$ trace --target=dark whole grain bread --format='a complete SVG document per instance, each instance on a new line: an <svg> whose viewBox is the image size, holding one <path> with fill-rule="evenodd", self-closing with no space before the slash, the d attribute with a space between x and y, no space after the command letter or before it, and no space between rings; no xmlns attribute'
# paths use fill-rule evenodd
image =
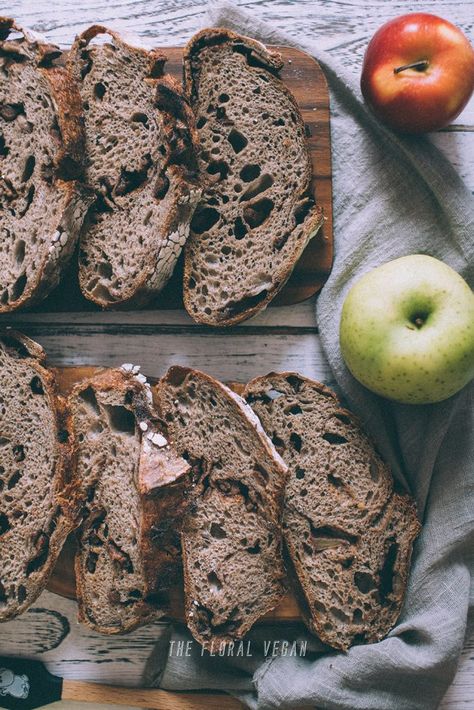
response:
<svg viewBox="0 0 474 710"><path fill-rule="evenodd" d="M304 617L310 629L329 645L344 650L355 643L378 641L384 637L396 622L402 605L409 571L412 547L420 528L414 503L408 495L395 492L390 471L352 413L342 407L335 394L323 385L295 373L288 372L256 378L247 385L243 395L257 414L277 449L289 467L290 475L286 491L283 531L289 559L289 566Z"/></svg>
<svg viewBox="0 0 474 710"><path fill-rule="evenodd" d="M79 604L79 619L97 631L108 634L123 633L163 616L168 611L170 587L179 579L180 559L179 524L185 499L183 494L187 481L188 464L170 447L164 427L151 406L151 389L137 367L127 363L119 370L105 371L76 385L69 399L77 441L76 472L77 486L82 503L81 525L78 532L79 551L76 558L77 595Z"/></svg>
<svg viewBox="0 0 474 710"><path fill-rule="evenodd" d="M84 145L84 137L81 119L81 103L76 84L61 62L61 52L57 47L47 44L36 35L22 28L9 18L0 17L0 232L0 312L6 312L30 305L44 298L57 283L73 252L90 198L76 180L81 176Z"/></svg>
<svg viewBox="0 0 474 710"><path fill-rule="evenodd" d="M287 470L252 411L240 397L208 375L184 367L172 367L155 389L157 406L165 420L174 446L191 465L193 482L188 495L189 508L184 520L182 534L186 620L195 639L205 646L212 643L225 644L243 637L257 619L277 605L285 591L285 573L281 552L281 513Z"/></svg>
<svg viewBox="0 0 474 710"><path fill-rule="evenodd" d="M106 27L94 25L77 37L70 52L68 64L79 84L85 121L87 162L86 179L97 195L88 225L81 237L79 260L79 277L81 289L87 298L104 307L144 303L161 290L171 275L188 234L190 220L201 192L195 181L195 144L197 139L193 115L178 85L164 73L166 57L161 51L134 46Z"/></svg>
<svg viewBox="0 0 474 710"><path fill-rule="evenodd" d="M279 77L282 62L279 54L267 50L261 43L225 29L205 29L193 37L184 51L185 89L196 116L200 142L199 169L202 180L210 183L193 217L190 236L185 248L184 299L186 309L196 321L213 325L230 325L246 319L264 308L285 284L309 240L315 236L323 221L321 209L315 205L310 193L312 170L303 121L296 101Z"/></svg>
<svg viewBox="0 0 474 710"><path fill-rule="evenodd" d="M69 480L72 440L70 418L62 398L57 395L53 374L43 366L45 355L40 345L12 329L0 333L0 512L0 621L6 621L25 611L35 600L44 588L66 538L75 525L76 513L74 486Z"/></svg>

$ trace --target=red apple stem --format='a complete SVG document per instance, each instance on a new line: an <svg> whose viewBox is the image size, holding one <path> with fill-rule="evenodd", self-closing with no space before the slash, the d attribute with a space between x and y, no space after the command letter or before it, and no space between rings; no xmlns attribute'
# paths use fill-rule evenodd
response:
<svg viewBox="0 0 474 710"><path fill-rule="evenodd" d="M415 69L420 72L427 68L429 64L429 60L420 60L415 62L398 67L394 69L394 73L397 74L405 70L410 69Z"/></svg>

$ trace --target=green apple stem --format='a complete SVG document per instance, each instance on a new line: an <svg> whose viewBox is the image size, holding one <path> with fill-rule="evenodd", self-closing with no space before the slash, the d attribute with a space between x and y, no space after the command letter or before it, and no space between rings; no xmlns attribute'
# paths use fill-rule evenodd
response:
<svg viewBox="0 0 474 710"><path fill-rule="evenodd" d="M408 69L415 69L420 72L425 70L429 65L429 60L419 60L419 61L408 64L398 67L394 69L394 73L397 74Z"/></svg>

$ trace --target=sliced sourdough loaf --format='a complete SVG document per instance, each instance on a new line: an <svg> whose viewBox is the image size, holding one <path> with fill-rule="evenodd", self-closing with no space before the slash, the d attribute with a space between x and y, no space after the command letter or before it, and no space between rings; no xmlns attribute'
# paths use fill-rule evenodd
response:
<svg viewBox="0 0 474 710"><path fill-rule="evenodd" d="M294 373L271 374L250 381L244 392L245 398L257 414L277 449L289 467L290 475L286 493L283 530L296 591L302 603L302 611L310 628L325 642L338 649L346 649L354 643L377 641L384 637L396 622L402 605L408 576L413 542L419 531L415 505L409 496L394 492L391 473L352 413L342 407L335 394L323 385Z"/></svg>
<svg viewBox="0 0 474 710"><path fill-rule="evenodd" d="M11 329L0 333L0 366L2 373L0 380L0 621L6 621L25 611L44 589L67 535L74 528L76 513L74 487L68 480L72 445L70 419L63 400L57 394L53 374L43 366L45 356L41 346Z"/></svg>
<svg viewBox="0 0 474 710"><path fill-rule="evenodd" d="M178 85L164 75L165 56L160 52L133 46L105 27L94 24L75 40L69 56L69 67L79 84L85 120L87 164L86 179L97 195L89 224L81 239L79 259L79 278L82 291L87 298L104 307L133 302L137 304L144 302L160 291L169 279L188 234L190 220L201 191L194 181L196 136L193 115ZM105 36L108 41L99 44L93 40Z"/></svg>
<svg viewBox="0 0 474 710"><path fill-rule="evenodd" d="M195 639L207 647L212 642L224 644L243 637L257 619L275 607L285 592L285 574L281 553L281 513L287 469L264 432L252 411L240 397L208 375L184 367L172 367L156 387L156 401L168 427L171 439L179 452L191 464L193 483L189 493L189 508L183 524L182 539L185 591L185 612L188 625Z"/></svg>
<svg viewBox="0 0 474 710"><path fill-rule="evenodd" d="M76 180L81 175L84 141L81 119L81 103L76 84L66 69L60 65L61 51L56 47L45 43L34 34L21 28L11 19L3 17L0 21L0 227L1 233L0 258L0 312L11 311L43 299L57 283L73 252L88 204L88 197Z"/></svg>
<svg viewBox="0 0 474 710"><path fill-rule="evenodd" d="M210 183L192 220L190 237L185 249L184 298L186 309L196 321L213 325L230 325L246 319L265 307L285 284L309 240L316 234L322 223L322 213L310 196L311 166L302 117L295 100L278 76L282 63L280 55L269 51L260 43L224 29L206 29L193 37L184 52L185 88L196 117L200 141L199 169L202 180Z"/></svg>
<svg viewBox="0 0 474 710"><path fill-rule="evenodd" d="M77 444L76 479L82 503L82 522L78 533L79 549L75 565L80 619L99 632L113 634L125 632L163 616L167 612L169 587L179 579L180 564L179 521L184 503L183 493L187 480L188 464L174 453L168 442L164 428L150 405L151 391L146 379L131 365L123 365L122 369L105 371L76 385L69 398Z"/></svg>

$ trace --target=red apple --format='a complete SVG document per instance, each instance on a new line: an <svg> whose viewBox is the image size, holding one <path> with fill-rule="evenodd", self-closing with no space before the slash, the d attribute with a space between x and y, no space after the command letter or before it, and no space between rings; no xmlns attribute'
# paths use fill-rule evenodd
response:
<svg viewBox="0 0 474 710"><path fill-rule="evenodd" d="M436 130L448 125L465 107L474 89L474 50L463 32L451 23L435 15L424 13L414 13L398 17L383 25L376 33L368 45L364 59L361 82L363 96L376 115L384 122L396 130L409 133L418 133Z"/></svg>

